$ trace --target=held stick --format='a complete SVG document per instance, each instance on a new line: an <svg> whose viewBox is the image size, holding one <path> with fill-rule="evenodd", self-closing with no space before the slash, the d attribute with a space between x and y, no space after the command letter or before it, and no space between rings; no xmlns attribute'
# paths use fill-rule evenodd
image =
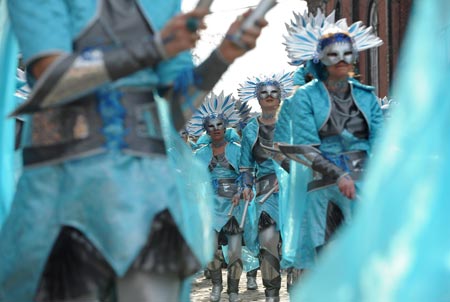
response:
<svg viewBox="0 0 450 302"><path fill-rule="evenodd" d="M254 26L257 20L263 18L267 12L277 4L277 0L261 0L257 6L247 18L243 22L241 26L236 33L232 35L231 39L235 44L244 49L247 48L240 40L241 37L244 31Z"/></svg>
<svg viewBox="0 0 450 302"><path fill-rule="evenodd" d="M247 214L248 208L250 201L251 200L246 200L243 213L242 214L241 222L239 227L240 227L241 230L243 230L245 222L245 221Z"/></svg>
<svg viewBox="0 0 450 302"><path fill-rule="evenodd" d="M264 17L267 12L277 4L276 0L261 0L258 5L254 10L244 21L241 26L240 30L243 31L247 30L253 26L254 26L257 20Z"/></svg>
<svg viewBox="0 0 450 302"><path fill-rule="evenodd" d="M235 204L233 203L231 208L230 209L228 213L228 217L232 216L232 214L235 208Z"/></svg>
<svg viewBox="0 0 450 302"><path fill-rule="evenodd" d="M197 18L191 17L186 20L186 26L189 31L194 33L195 32L196 32L199 26L199 21ZM199 0L199 1L196 6L196 9L200 8L204 8L208 9L208 12L213 0Z"/></svg>
<svg viewBox="0 0 450 302"><path fill-rule="evenodd" d="M274 192L277 189L278 185L275 186L268 191L260 201L258 201L259 204L263 204Z"/></svg>
<svg viewBox="0 0 450 302"><path fill-rule="evenodd" d="M213 0L199 0L199 1L196 6L196 8L207 8L209 9L212 4Z"/></svg>

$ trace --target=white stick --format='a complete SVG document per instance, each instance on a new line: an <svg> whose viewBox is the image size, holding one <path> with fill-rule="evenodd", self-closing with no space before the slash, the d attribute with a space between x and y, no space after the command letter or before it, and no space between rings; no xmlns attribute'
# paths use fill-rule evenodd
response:
<svg viewBox="0 0 450 302"><path fill-rule="evenodd" d="M231 208L230 209L228 213L228 217L232 216L232 214L234 210L236 205L233 203Z"/></svg>
<svg viewBox="0 0 450 302"><path fill-rule="evenodd" d="M268 191L260 201L258 201L259 204L263 204L275 191L278 187L278 185L276 185Z"/></svg>
<svg viewBox="0 0 450 302"><path fill-rule="evenodd" d="M214 0L200 0L197 4L196 8L207 8L209 9L213 1Z"/></svg>
<svg viewBox="0 0 450 302"><path fill-rule="evenodd" d="M250 200L246 200L245 207L244 205L244 210L242 216L240 225L240 229L242 230L244 226L247 213L249 204L250 202Z"/></svg>

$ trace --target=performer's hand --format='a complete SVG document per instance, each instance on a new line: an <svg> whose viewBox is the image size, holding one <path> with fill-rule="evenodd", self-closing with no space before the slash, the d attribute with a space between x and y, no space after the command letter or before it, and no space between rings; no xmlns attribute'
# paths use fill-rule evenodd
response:
<svg viewBox="0 0 450 302"><path fill-rule="evenodd" d="M245 201L251 201L253 199L254 195L253 191L252 189L247 187L248 188L245 188L243 192L243 196Z"/></svg>
<svg viewBox="0 0 450 302"><path fill-rule="evenodd" d="M240 196L242 195L238 193L236 194L232 197L232 203L234 206L238 206L240 201Z"/></svg>
<svg viewBox="0 0 450 302"><path fill-rule="evenodd" d="M38 79L53 62L57 60L60 55L58 54L56 55L52 55L44 56L39 59L34 63L32 65L32 73L35 78Z"/></svg>
<svg viewBox="0 0 450 302"><path fill-rule="evenodd" d="M354 182L350 176L349 175L345 175L339 179L337 184L341 193L346 197L349 199L354 199L356 195L356 191Z"/></svg>
<svg viewBox="0 0 450 302"><path fill-rule="evenodd" d="M244 48L240 47L230 39L238 30L246 17L252 12L249 10L232 23L228 30L225 38L219 47L219 52L228 63L232 63L235 59L245 54L249 50L253 49L256 45L256 42L261 33L262 28L268 24L265 19L259 19L256 25L248 30L244 31L240 39L241 44L247 46Z"/></svg>
<svg viewBox="0 0 450 302"><path fill-rule="evenodd" d="M274 160L279 163L284 162L282 161L286 159L286 156L280 152L272 152L272 154L271 155Z"/></svg>
<svg viewBox="0 0 450 302"><path fill-rule="evenodd" d="M194 48L196 43L200 38L198 31L206 28L203 18L209 13L209 10L204 8L198 8L200 9L195 9L188 13L178 15L172 18L163 28L160 33L167 57L172 57L183 51Z"/></svg>

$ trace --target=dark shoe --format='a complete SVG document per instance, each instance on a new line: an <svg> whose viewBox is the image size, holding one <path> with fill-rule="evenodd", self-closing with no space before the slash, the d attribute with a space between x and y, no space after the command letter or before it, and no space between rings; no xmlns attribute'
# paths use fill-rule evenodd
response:
<svg viewBox="0 0 450 302"><path fill-rule="evenodd" d="M242 300L240 298L238 293L230 293L229 296L229 302L241 302Z"/></svg>
<svg viewBox="0 0 450 302"><path fill-rule="evenodd" d="M203 273L205 279L211 279L211 274L209 270L210 269L205 269Z"/></svg>
<svg viewBox="0 0 450 302"><path fill-rule="evenodd" d="M293 288L298 281L302 271L301 269L292 268L288 268L287 271L287 289L288 293L290 293L292 288Z"/></svg>
<svg viewBox="0 0 450 302"><path fill-rule="evenodd" d="M213 284L213 286L210 295L210 301L213 302L218 302L220 301L222 289L223 289L222 284Z"/></svg>
<svg viewBox="0 0 450 302"><path fill-rule="evenodd" d="M247 276L247 290L257 290L258 288L258 286L256 281L256 277Z"/></svg>

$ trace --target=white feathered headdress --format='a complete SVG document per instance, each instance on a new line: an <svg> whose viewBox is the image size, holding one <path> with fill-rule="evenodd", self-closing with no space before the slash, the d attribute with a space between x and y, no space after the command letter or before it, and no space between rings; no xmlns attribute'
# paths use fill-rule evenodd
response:
<svg viewBox="0 0 450 302"><path fill-rule="evenodd" d="M242 102L240 99L235 102L237 112L238 112L240 119L236 127L237 130L242 130L248 123L252 117L250 113L251 112L251 108L248 102Z"/></svg>
<svg viewBox="0 0 450 302"><path fill-rule="evenodd" d="M238 113L235 108L235 98L231 95L224 96L223 90L218 96L211 92L208 96L205 97L205 101L203 103L197 111L192 117L188 125L188 132L193 135L200 135L205 129L205 121L209 119L218 118L223 119L225 127L233 126L239 122L240 118Z"/></svg>
<svg viewBox="0 0 450 302"><path fill-rule="evenodd" d="M261 86L274 85L280 88L281 96L281 100L285 99L292 93L293 89L293 72L289 72L287 73L274 74L271 76L261 76L249 78L242 84L240 84L240 88L238 88L238 95L240 99L243 103L247 102L252 99L257 98L258 91Z"/></svg>
<svg viewBox="0 0 450 302"><path fill-rule="evenodd" d="M291 64L298 65L306 61L313 60L316 62L322 58L322 51L324 47L321 43L331 36L338 34L345 34L351 39L353 48L356 53L370 48L377 47L383 44L382 40L373 33L372 27L366 27L361 21L355 22L349 27L345 18L339 20L335 23L335 12L333 11L329 16L325 17L319 9L316 16L294 14L294 19L290 25L286 24L288 33L285 37L285 44Z"/></svg>

